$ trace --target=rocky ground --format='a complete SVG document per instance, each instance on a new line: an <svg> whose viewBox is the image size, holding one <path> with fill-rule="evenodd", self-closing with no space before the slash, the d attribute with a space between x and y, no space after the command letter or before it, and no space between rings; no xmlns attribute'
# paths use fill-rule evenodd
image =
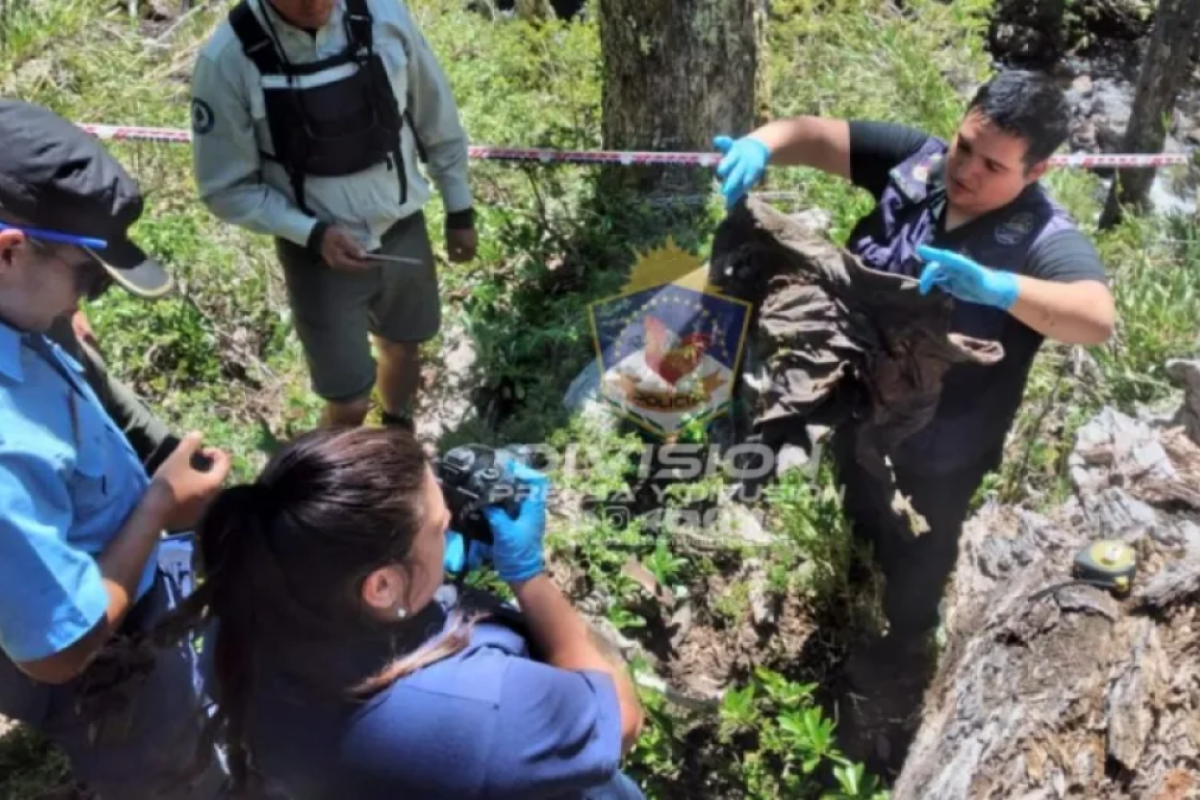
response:
<svg viewBox="0 0 1200 800"><path fill-rule="evenodd" d="M997 62L1011 66L1024 66L1052 70L1060 79L1074 111L1069 148L1072 152L1111 153L1120 152L1153 19L1153 4L1147 0L1092 0L1087 3L1070 4L1048 0L998 0L989 37L992 53ZM1183 152L1200 147L1200 44L1192 63L1196 74L1178 100L1163 151ZM1152 192L1152 200L1159 213L1196 214L1200 168L1160 170ZM1111 177L1111 171L1096 170L1105 177Z"/></svg>
<svg viewBox="0 0 1200 800"><path fill-rule="evenodd" d="M1136 419L1107 407L1080 430L1069 464L1075 495L1063 506L1043 514L1019 507L986 506L966 526L956 574L948 594L947 647L925 703L924 722L893 795L896 800L954 800L965 797L1051 797L1095 800L1176 799L1195 797L1200 731L1196 715L1200 697L1195 599L1200 586L1200 443L1200 361L1174 361L1167 371L1186 394L1176 414ZM1128 595L1070 581L1075 554L1097 539L1122 541L1137 555L1137 571ZM997 784L1005 787L1003 796L991 790Z"/></svg>
<svg viewBox="0 0 1200 800"><path fill-rule="evenodd" d="M785 596L766 604L757 590L766 580L752 560L717 572L679 597L657 584L643 566L631 561L626 572L645 589L648 629L634 637L625 637L610 627L607 636L628 654L643 657L653 668L659 686L681 707L711 708L726 687L745 678L752 665L765 664L813 679L830 666L830 644L799 597ZM1052 69L1060 76L1074 110L1070 150L1088 152L1117 152L1127 123L1148 27L1144 7L1133 0L1105 0L1091 4L1094 14L1059 28L1045 24L1045 0L1001 0L991 38L996 60L1012 64L1033 64ZM462 428L477 414L463 398L472 386L470 372L474 355L465 343L429 367L426 378L433 413L423 418L420 433L432 439ZM1196 211L1196 171L1161 170L1153 197L1160 210ZM1200 146L1200 78L1180 100L1166 146L1169 152ZM602 625L605 597L573 592L591 617ZM731 583L747 587L746 604L737 608L717 605ZM175 0L162 0L153 21L167 31L178 13ZM582 587L583 582L569 565L561 564L556 575L565 587ZM694 749L696 759L710 752L702 729ZM12 724L0 716L0 739L11 730ZM470 337L447 334L446 341L469 343Z"/></svg>

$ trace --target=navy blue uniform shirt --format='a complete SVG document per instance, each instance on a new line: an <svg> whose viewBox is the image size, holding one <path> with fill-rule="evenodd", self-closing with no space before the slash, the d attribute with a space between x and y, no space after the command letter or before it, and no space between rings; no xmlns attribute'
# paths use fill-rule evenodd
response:
<svg viewBox="0 0 1200 800"><path fill-rule="evenodd" d="M292 800L418 800L424 798L487 798L491 800L641 800L643 794L619 770L621 743L620 711L613 679L603 673L566 671L531 659L527 640L517 631L499 622L477 623L467 648L401 679L366 702L353 702L335 694L388 664L392 653L407 647L396 643L349 643L333 648L312 645L264 648L248 729L260 770L278 782ZM442 630L454 589L445 586L442 600L421 614L429 620L425 629ZM294 674L298 663L318 676L315 683Z"/></svg>

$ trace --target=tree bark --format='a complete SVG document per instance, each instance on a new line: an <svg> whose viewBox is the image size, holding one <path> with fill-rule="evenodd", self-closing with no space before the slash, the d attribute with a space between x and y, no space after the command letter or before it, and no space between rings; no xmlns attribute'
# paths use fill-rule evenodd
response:
<svg viewBox="0 0 1200 800"><path fill-rule="evenodd" d="M755 93L760 67L760 43L764 32L765 0L599 0L599 22L604 65L602 132L606 148L615 149L716 152L711 142L716 134L736 136L749 132L756 118ZM690 166L617 167L607 172L606 180L639 193L705 193L712 184L712 170Z"/></svg>
<svg viewBox="0 0 1200 800"><path fill-rule="evenodd" d="M1191 72L1191 58L1200 29L1200 0L1159 0L1147 53L1140 72L1137 89L1125 136L1123 151L1130 153L1156 153L1162 150L1177 97ZM1144 210L1157 169L1133 169L1117 172L1099 223L1101 229L1110 228L1120 222L1124 208Z"/></svg>
<svg viewBox="0 0 1200 800"><path fill-rule="evenodd" d="M1200 447L1186 432L1184 415L1156 427L1107 409L1082 429L1070 464L1077 497L1050 515L988 506L966 525L956 572L947 601L948 644L927 697L921 726L891 796L893 800L941 800L1086 798L1090 800L1185 800L1200 790L1200 631L1195 608L1200 588ZM1139 554L1138 574L1127 598L1089 585L1068 585L1073 556L1090 540L1114 537L1133 544ZM1188 386L1184 410L1198 408L1200 383L1192 381L1194 370L1176 366L1172 377Z"/></svg>

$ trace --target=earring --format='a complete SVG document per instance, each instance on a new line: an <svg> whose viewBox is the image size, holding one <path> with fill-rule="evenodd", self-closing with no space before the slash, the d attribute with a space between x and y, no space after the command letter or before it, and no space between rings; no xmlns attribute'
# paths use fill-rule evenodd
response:
<svg viewBox="0 0 1200 800"><path fill-rule="evenodd" d="M408 614L408 610L402 606L397 609L396 615L398 619L405 619Z"/></svg>

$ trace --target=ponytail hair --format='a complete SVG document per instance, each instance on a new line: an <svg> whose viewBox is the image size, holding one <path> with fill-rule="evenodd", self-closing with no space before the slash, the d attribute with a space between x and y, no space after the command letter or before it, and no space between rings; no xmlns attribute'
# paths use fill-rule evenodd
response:
<svg viewBox="0 0 1200 800"><path fill-rule="evenodd" d="M205 632L203 647L213 648L215 714L210 718L204 745L210 754L213 741L222 740L235 792L257 791L259 782L248 743L247 719L258 668L257 651L274 643L326 640L333 647L348 634L378 630L380 624L365 613L360 600L361 581L377 568L406 562L413 538L425 522L421 499L430 465L411 433L393 427L314 430L290 443L274 456L254 483L224 488L210 505L196 529L199 582L195 590L155 630L160 645L178 641L198 630ZM401 678L462 649L470 639L470 624L456 614L447 633L415 652L401 656L372 674L339 689L343 697L363 700Z"/></svg>
<svg viewBox="0 0 1200 800"><path fill-rule="evenodd" d="M265 509L262 487L255 483L227 488L217 495L197 529L198 572L203 576L194 591L157 627L157 639L164 644L179 641L198 629L208 633L201 646L212 649L214 680L211 688L215 709L202 742L202 759L210 756L215 741L224 742L231 781L238 791L251 791L256 782L246 748L245 724L253 678L257 668L254 643L260 629L258 596L278 579L278 566L263 554L264 526L269 524L269 512ZM216 619L219 630L209 624Z"/></svg>

